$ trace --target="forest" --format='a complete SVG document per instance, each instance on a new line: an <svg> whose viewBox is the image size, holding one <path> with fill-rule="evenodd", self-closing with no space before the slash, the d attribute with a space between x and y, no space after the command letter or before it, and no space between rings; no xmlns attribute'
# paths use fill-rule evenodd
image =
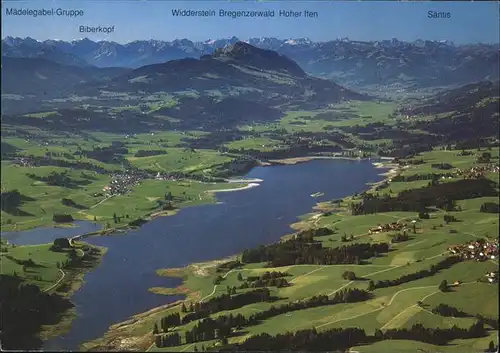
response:
<svg viewBox="0 0 500 353"><path fill-rule="evenodd" d="M191 303L187 308L183 303L181 310L184 314L181 318L178 313L169 315L165 318L165 324L161 326L163 330L165 327L176 326L180 324L184 325L192 321L207 317L212 314L222 311L229 310L233 310L249 304L268 301L271 302L278 299L270 295L269 289L265 288L260 288L235 295L225 294L211 299L205 302L201 302Z"/></svg>
<svg viewBox="0 0 500 353"><path fill-rule="evenodd" d="M488 179L483 178L479 179L464 179L452 182L441 183L431 183L426 187L402 191L395 198L388 195L380 196L365 193L361 202L351 204L352 215L358 215L396 211L410 211L419 212L426 211L427 206L434 206L449 211L454 211L454 201L490 196L498 196L498 192L495 187L495 183Z"/></svg>
<svg viewBox="0 0 500 353"><path fill-rule="evenodd" d="M455 339L476 338L483 337L487 334L483 321L479 320L467 328L461 328L454 326L448 329L432 328L426 328L419 324L414 324L410 329L390 329L384 332L378 329L375 332L373 336L367 335L364 330L357 328L336 328L331 330L319 332L314 329L310 329L287 333L274 336L264 333L250 337L242 343L230 345L218 350L223 351L267 351L271 352L276 351L290 350L299 351L343 351L353 346L363 344L374 343L378 341L393 339L398 339L413 340L438 345L444 345Z"/></svg>
<svg viewBox="0 0 500 353"><path fill-rule="evenodd" d="M323 265L346 264L361 264L363 260L374 257L389 251L389 245L385 243L369 244L371 243L361 243L341 246L334 248L324 248L321 242L309 241L300 237L269 245L262 245L256 248L243 251L241 261L245 263L252 263L267 262L267 267L277 267L290 265L309 264Z"/></svg>
<svg viewBox="0 0 500 353"><path fill-rule="evenodd" d="M489 202L485 202L487 203L483 203L480 208L480 212L489 213L500 213L500 205L497 203Z"/></svg>
<svg viewBox="0 0 500 353"><path fill-rule="evenodd" d="M47 325L54 324L58 322L62 313L74 306L69 300L56 294L49 294L42 292L38 286L29 284L24 284L20 278L2 274L0 277L0 299L2 314L0 336L3 350L30 350L42 348L43 341L37 336L42 326Z"/></svg>
<svg viewBox="0 0 500 353"><path fill-rule="evenodd" d="M218 316L215 320L211 318L202 319L199 323L190 330L185 332L185 343L190 343L210 340L216 338L226 339L235 331L247 326L255 325L266 319L289 312L327 305L332 305L342 303L349 303L367 300L371 298L371 294L367 291L355 288L353 289L346 289L336 292L334 296L330 298L325 295L314 296L312 298L291 303L284 304L277 307L272 306L267 310L262 311L252 314L247 318L240 314L233 316L233 314ZM166 321L172 325L184 324L192 320L184 320L189 314L185 316L179 321L179 314L171 314ZM159 332L156 324L152 333ZM157 343L166 344L162 341L157 339ZM174 342L177 340L171 339L167 342ZM162 328L165 327L162 320Z"/></svg>
<svg viewBox="0 0 500 353"><path fill-rule="evenodd" d="M401 284L417 280L423 278L433 276L441 270L449 268L453 265L461 261L460 257L456 256L450 256L435 265L431 265L429 269L424 270L404 275L396 279L392 280L383 280L374 282L370 280L368 289L373 290L379 288L386 288L392 286L397 286Z"/></svg>

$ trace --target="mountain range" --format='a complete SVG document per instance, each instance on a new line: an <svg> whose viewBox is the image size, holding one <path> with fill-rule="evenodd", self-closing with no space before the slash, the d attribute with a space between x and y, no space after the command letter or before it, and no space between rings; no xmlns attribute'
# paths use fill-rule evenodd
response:
<svg viewBox="0 0 500 353"><path fill-rule="evenodd" d="M38 58L19 58L5 57L2 63L2 109L4 113L15 114L41 108L48 109L73 108L75 100L82 103L105 107L128 106L151 106L151 102L161 102L161 106L154 106L155 114L160 114L184 121L189 121L218 126L219 119L227 125L231 119L236 123L246 120L262 119L266 120L278 118L282 109L309 109L324 108L336 102L355 99L360 100L371 99L367 96L354 92L328 80L310 76L294 61L273 51L260 49L243 42L237 42L198 58L185 58L140 67L136 69L122 68L100 68L93 66L72 66Z"/></svg>
<svg viewBox="0 0 500 353"><path fill-rule="evenodd" d="M447 41L435 41L419 40L412 42L406 42L395 39L369 42L353 41L346 38L323 42L315 42L306 38L292 39L264 38L250 38L244 42L259 48L273 51L286 56L297 63L307 74L331 79L340 84L357 89L363 89L373 85L380 86L394 85L408 89L462 85L483 80L497 80L499 76L500 58L498 44L479 44L457 45ZM36 58L50 60L61 64L82 67L90 66L135 68L185 58L198 58L215 53L218 49L240 42L237 37L199 42L194 42L187 39L177 39L173 41L149 40L136 41L125 44L106 41L95 42L88 39L69 41L48 40L40 42L30 38L19 38L7 37L2 40L2 56L16 58Z"/></svg>
<svg viewBox="0 0 500 353"><path fill-rule="evenodd" d="M498 133L500 126L499 120L500 116L500 81L492 82L485 81L467 85L441 93L423 100L416 106L402 108L401 113L406 114L413 118L418 116L441 115L440 119L417 119L414 128L428 132L437 136L443 141L454 143L460 141L464 148L476 148L480 139L494 137L498 144Z"/></svg>

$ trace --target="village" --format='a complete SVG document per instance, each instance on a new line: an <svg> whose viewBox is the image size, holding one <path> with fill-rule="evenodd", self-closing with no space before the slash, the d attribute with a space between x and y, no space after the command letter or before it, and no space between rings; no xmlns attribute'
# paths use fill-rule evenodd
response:
<svg viewBox="0 0 500 353"><path fill-rule="evenodd" d="M166 181L189 180L194 180L206 182L214 182L210 178L196 175L187 175L181 172L173 172L169 173L165 172L159 172L155 173L134 168L130 168L124 171L112 174L110 184L103 188L103 192L105 192L107 197L115 195L123 195L129 192L134 187L140 184L141 180L157 180Z"/></svg>
<svg viewBox="0 0 500 353"><path fill-rule="evenodd" d="M456 174L458 176L463 176L465 180L466 179L478 179L482 177L487 173L498 173L500 170L500 165L496 164L497 165L490 163L488 164L479 166L475 166L471 168L463 169L457 169Z"/></svg>
<svg viewBox="0 0 500 353"><path fill-rule="evenodd" d="M104 187L103 190L108 196L121 195L125 194L130 191L133 187L138 185L142 180L148 179L152 179L152 175L149 173L139 169L131 168L125 171L112 174L110 184Z"/></svg>
<svg viewBox="0 0 500 353"><path fill-rule="evenodd" d="M497 283L499 280L499 271L497 270L498 271L487 272L485 276L487 279L489 283Z"/></svg>
<svg viewBox="0 0 500 353"><path fill-rule="evenodd" d="M393 223L383 224L376 227L370 228L368 233L371 234L376 234L381 232L396 231L402 230L406 232L407 228L406 224L395 222L391 222Z"/></svg>
<svg viewBox="0 0 500 353"><path fill-rule="evenodd" d="M490 240L479 239L464 244L456 245L449 247L448 249L451 254L458 255L464 260L470 259L478 261L495 260L498 256L498 239Z"/></svg>

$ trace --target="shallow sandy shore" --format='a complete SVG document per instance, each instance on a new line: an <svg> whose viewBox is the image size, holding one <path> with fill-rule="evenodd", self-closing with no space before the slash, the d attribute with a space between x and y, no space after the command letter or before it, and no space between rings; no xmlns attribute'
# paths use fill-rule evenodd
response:
<svg viewBox="0 0 500 353"><path fill-rule="evenodd" d="M228 192L239 191L256 187L261 185L258 183L249 183L249 184L243 187L237 188L227 189L213 190L205 191L208 192L214 193L221 192Z"/></svg>
<svg viewBox="0 0 500 353"><path fill-rule="evenodd" d="M254 178L250 179L227 179L226 182L229 183L259 183L265 181L262 179L257 178Z"/></svg>
<svg viewBox="0 0 500 353"><path fill-rule="evenodd" d="M272 160L268 161L274 164L281 164L292 165L294 164L306 162L318 159L335 159L356 160L361 160L361 159L349 157L337 156L306 156L302 157L298 157L281 159Z"/></svg>

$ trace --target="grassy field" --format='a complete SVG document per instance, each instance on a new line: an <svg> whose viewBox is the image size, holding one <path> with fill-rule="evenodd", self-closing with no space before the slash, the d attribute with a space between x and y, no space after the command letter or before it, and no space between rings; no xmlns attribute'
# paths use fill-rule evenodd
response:
<svg viewBox="0 0 500 353"><path fill-rule="evenodd" d="M254 138L248 138L236 141L226 144L227 147L233 149L255 149L261 151L271 151L278 148L283 147L280 141L279 141L264 137L258 137Z"/></svg>
<svg viewBox="0 0 500 353"><path fill-rule="evenodd" d="M188 148L188 142L208 134L204 131L182 131L172 130L133 134L121 134L98 131L82 131L78 134L66 132L50 132L35 127L2 125L6 135L2 137L2 152L6 146L20 157L44 157L49 155L63 162L92 164L107 171L102 175L89 170L52 166L24 166L2 159L2 192L17 190L23 195L32 197L34 201L26 201L18 208L25 214L7 213L2 210L1 229L5 231L20 230L53 225L52 214L70 214L76 220L93 220L105 224L111 220L114 213L134 219L159 211L158 201L168 189L175 197L175 206L182 207L215 200L212 196L205 194L206 190L226 188L223 184L216 187L206 184L191 183L187 188L182 181L177 183L148 180L135 187L130 193L108 199L103 196L98 196L111 181L111 173L123 170L123 163L106 163L83 155L79 156L80 151L90 151L97 148L105 148L118 141L128 150L122 157L134 167L159 172L181 172L199 176L209 176L224 163L232 162L236 158L213 150ZM298 131L321 132L327 124L339 127L383 121L390 124L392 120L388 117L396 107L395 103L379 102L354 102L340 104L330 109L311 112L297 111L288 112L279 122L241 127L263 132L262 136L247 138L227 143L226 147L237 149L253 149L268 151L286 148L283 142L266 136L274 128L284 129L290 134ZM71 188L48 185L27 176L30 172L39 177L45 177L52 172L65 173L78 185ZM176 97L161 94L150 97L146 108L151 114L166 104L170 106L176 103ZM315 118L318 113L332 113L351 114L332 121ZM58 113L53 111L29 114L34 119L44 119ZM62 204L62 198L70 198L83 209L77 209ZM161 151L156 155L139 157L135 154L139 151ZM139 106L124 106L125 110L133 109L138 110ZM18 135L21 130L26 136Z"/></svg>
<svg viewBox="0 0 500 353"><path fill-rule="evenodd" d="M216 262L191 265L179 271L185 282L178 288L150 288L152 292L166 294L187 294L187 301L207 300L225 293L228 286L239 286L238 273L245 277L275 270L289 273L290 286L282 288L270 287L271 293L279 298L275 303L257 303L227 312L215 313L214 317L231 313L248 315L278 305L320 294L329 295L346 288L367 288L369 280L392 280L406 274L426 269L444 259L449 246L473 240L478 237L499 238L498 215L479 212L483 202L498 202L498 198L488 197L457 201L462 211L448 212L435 208L428 219L420 220L415 212L389 212L353 217L347 208L351 200L360 200L355 194L336 205L326 203L295 224L294 228L327 227L334 230L334 234L316 238L326 247L343 246L342 236L354 236L352 243L389 242L395 233L368 234L370 228L384 223L416 221L416 233L410 232L410 240L392 245L392 251L363 265L298 265L276 268L264 268L264 264L249 264L225 274L221 284L214 285ZM119 163L105 163L84 156L76 160L107 169L105 174L53 166L41 167L20 166L2 159L2 192L16 190L34 200L21 203L20 209L25 215L14 215L2 211L1 230L17 230L53 225L52 217L54 213L71 214L74 219L93 220L111 226L125 226L130 220L159 214L161 210L159 203L170 192L174 206L183 207L216 201L213 190L241 187L246 184L204 183L187 180L143 180L126 194L107 197L102 195L103 188L111 183L111 173L124 167ZM243 328L240 335L229 338L230 343L239 342L252 335L262 333L274 334L314 327L320 331L340 327L360 327L370 335L377 329L404 328L420 322L429 327L470 326L473 318L447 318L432 313L432 308L442 303L454 306L472 315L480 314L498 318L498 284L477 283L487 271L498 269L498 260L483 262L462 262L432 276L373 291L374 297L364 302L316 307L275 316L257 325ZM128 150L123 156L133 167L160 172L181 172L196 175L210 175L214 169L235 158L213 150L188 148L188 140L207 135L202 131L161 131L129 135L100 132L85 132L79 135L59 134L26 127L25 131L38 136L37 140L10 136L2 137L2 146L7 145L19 155L41 157L51 154L64 161L75 161L75 153L121 142ZM397 104L384 102L348 102L329 109L314 111L292 111L276 122L241 126L239 130L256 132L255 136L227 143L226 148L268 151L284 148L283 142L269 136L279 129L284 135L302 132L316 133L373 123L395 124L397 119L392 116ZM45 290L58 290L61 278L65 284L63 292L69 293L78 286L64 279L57 265L67 258L67 253L51 253L48 245L15 247L4 245L2 257L2 273L18 275ZM126 322L112 326L105 336L83 346L88 349L104 346L124 349L132 347L157 351L190 351L217 344L213 341L167 348L158 348L153 345L152 327L164 316L179 311L179 306L168 305L136 316ZM477 165L474 156L459 156L458 152L439 149L421 154L422 164L399 169L395 172L405 175L451 172ZM484 349L496 331L486 338L457 341L443 348L418 342L396 340L352 348L362 352L409 351L415 348L434 351L458 352L462 349ZM52 172L65 172L77 186L71 188L48 185L28 177L29 172L43 178ZM428 186L428 181L390 182L388 187L378 192L394 195L405 190ZM148 114L156 114L157 109L177 104L176 97L164 96L161 104L153 97L147 105ZM351 142L372 145L391 142L385 139L365 141L358 136L342 132ZM439 292L438 286L442 280L463 282L448 293ZM345 270L354 271L361 280L349 281L341 278ZM454 169L444 171L434 168L432 163L451 163ZM25 271L19 262L30 258L38 265ZM62 205L62 198L70 198L83 209ZM196 325L196 321L174 329L182 334ZM137 157L137 151L162 151L154 156ZM44 119L55 112L30 114L31 119ZM444 220L444 214L455 216L459 221L447 224ZM498 160L499 148L489 150L493 160ZM498 182L498 173L489 173L487 177ZM121 110L141 110L138 106L130 105ZM81 273L74 271L71 276L81 281ZM159 275L171 275L172 271L160 270ZM117 225L113 223L114 213L121 219ZM15 131L8 126L4 130L9 133Z"/></svg>
<svg viewBox="0 0 500 353"><path fill-rule="evenodd" d="M338 104L329 109L310 111L289 111L279 122L273 123L242 126L241 129L246 131L265 132L274 129L284 129L290 132L306 131L307 132L325 132L324 128L328 126L337 127L341 127L358 125L363 126L370 123L381 122L391 125L396 121L387 117L393 113L397 105L392 102L375 102L353 101L348 103ZM314 117L321 113L346 113L353 114L349 117L343 118L336 120L325 120Z"/></svg>
<svg viewBox="0 0 500 353"><path fill-rule="evenodd" d="M128 159L132 164L132 165L142 169L149 169L157 171L171 171L194 172L209 172L211 167L232 161L234 159L211 150L194 150L196 151L180 148L169 148L164 155L160 155L144 157L129 157Z"/></svg>
<svg viewBox="0 0 500 353"><path fill-rule="evenodd" d="M475 165L475 160L473 156L460 156L458 155L460 151L452 150L436 150L425 153L423 156L425 164L417 165L405 170L401 175L422 174L452 172L456 171L458 168L462 169L469 168ZM437 163L450 163L455 168L443 171L432 167L432 165ZM491 161L497 161L499 157L499 148L495 147L490 150L484 150L484 152L491 152ZM472 153L480 153L473 149Z"/></svg>
<svg viewBox="0 0 500 353"><path fill-rule="evenodd" d="M51 251L51 244L17 246L2 240L0 258L2 275L16 276L20 279L22 284L36 285L43 292L62 296L68 298L76 292L84 283L83 279L84 275L98 264L106 252L106 248L94 246L81 242L73 242L72 248L76 250L76 254L80 259L79 263L64 267L65 262L71 259L69 255L71 249L65 249L61 251ZM71 326L71 322L76 315L76 309L72 308L58 314L58 320L42 326L37 334L44 340L54 337L68 331ZM93 255L89 255L88 252L93 249L97 252ZM32 264L26 265L30 259Z"/></svg>
<svg viewBox="0 0 500 353"><path fill-rule="evenodd" d="M51 250L52 244L28 245L18 246L2 241L1 248L1 273L4 275L17 275L24 283L36 285L43 291L57 291L63 279L67 282L71 276L83 271L85 267L64 268L60 266L66 261L70 259L69 254L70 248L60 251L55 251ZM84 250L86 247L98 249L101 257L106 252L105 248L89 246L85 243L79 242L74 242L72 248L77 250L77 256L83 258L85 254ZM30 259L35 263L29 267L22 264Z"/></svg>
<svg viewBox="0 0 500 353"><path fill-rule="evenodd" d="M57 267L57 263L61 263L69 258L67 252L54 252L49 249L52 244L44 244L35 246L22 246L2 245L2 253L1 257L2 267L2 274L12 275L16 272L25 282L39 286L43 290L50 288L61 278L61 273ZM16 261L25 261L31 258L35 262L36 266L27 268L26 271L23 271L23 265Z"/></svg>
<svg viewBox="0 0 500 353"><path fill-rule="evenodd" d="M103 187L109 183L109 176L96 174L92 175L94 179L90 184L74 188L70 188L55 186L51 186L41 181L36 181L28 177L26 174L36 172L37 175L42 177L48 175L52 172L68 172L68 175L72 180L81 181L81 172L64 168L51 166L32 168L19 166L5 161L2 164L2 191L13 190L19 190L22 195L31 197L34 201L27 201L23 203L20 209L28 214L26 215L17 215L9 214L3 211L1 215L2 221L2 230L19 230L33 228L38 226L49 225L53 224L52 218L53 214L60 213L73 215L75 219L86 219L75 208L63 205L61 201L64 198L70 198L76 203L89 208L101 201L102 197L93 197L94 194L102 191Z"/></svg>
<svg viewBox="0 0 500 353"><path fill-rule="evenodd" d="M147 134L127 135L113 134L101 132L84 132L80 135L58 134L26 127L24 132L38 136L37 140L10 136L2 137L2 143L11 146L19 156L29 156L42 157L48 154L56 154L56 159L68 162L90 163L106 170L109 174L99 174L89 170L52 166L22 166L8 160L2 160L2 192L17 190L23 195L33 198L22 203L18 209L24 213L9 213L1 211L1 231L24 230L37 227L54 225L52 218L54 214L70 214L76 220L90 220L105 224L113 220L114 213L123 218L123 222L142 217L162 210L157 201L163 198L166 193L171 192L175 208L216 201L210 190L241 187L245 184L205 183L190 181L172 181L144 180L125 195L119 195L109 198L103 195L103 189L111 183L111 173L122 170L122 165L118 163L106 163L87 157L72 157L77 151L109 146L115 142L125 143L128 152L124 156L133 167L161 172L180 172L204 175L209 175L213 168L235 159L212 150L186 149L185 139L195 139L207 133L200 131L164 131ZM31 173L39 177L47 177L51 172L64 173L75 183L74 187L54 186L31 178L27 175ZM142 157L135 156L140 151L161 150L164 154ZM69 198L82 208L80 209L62 204L62 198ZM37 118L45 118L49 113L37 114ZM12 131L10 127L6 126L5 131Z"/></svg>
<svg viewBox="0 0 500 353"><path fill-rule="evenodd" d="M158 212L158 206L157 201L163 198L166 193L171 192L174 202L179 207L185 207L214 202L216 201L215 194L208 191L214 190L236 188L241 187L246 184L236 183L203 183L194 181L190 182L186 181L182 182L154 180L146 180L136 187L129 194L115 196L89 210L80 211L80 215L86 219L93 220L94 216L100 221L112 221L114 212L118 217L125 217L129 215L128 219L132 219Z"/></svg>
<svg viewBox="0 0 500 353"><path fill-rule="evenodd" d="M344 207L350 202L347 197L330 216L313 215L300 222L302 227L308 226L327 227L336 230L336 234L316 238L329 248L342 245L340 238L345 234L355 236L353 242L386 242L390 240L391 233L368 234L368 229L382 223L416 221L416 235L411 232L409 241L393 244L393 251L373 259L367 265L298 265L275 268L263 268L264 264L248 264L224 274L222 282L217 285L213 284L217 262L191 265L181 270L160 270L159 275L170 275L174 272L184 278L184 283L177 289L165 290L165 293L188 293L187 301L207 300L227 292L227 286L239 286L238 273L245 277L275 270L289 273L290 287L279 288L271 287L270 291L280 299L274 303L255 303L235 310L216 313L213 317L230 313L248 316L257 311L266 310L272 305L278 305L320 294L330 295L344 288L367 288L368 280L393 280L403 275L427 269L445 258L449 246L464 243L479 237L499 238L498 215L479 212L479 208L485 202L499 202L494 196L458 201L462 211L448 212L460 221L446 224L443 217L447 212L438 209L430 213L430 219L420 220L415 212L391 212L352 217ZM251 335L262 333L275 334L314 327L318 330L326 330L334 328L359 327L371 335L376 329L407 328L418 322L427 327L448 328L452 326L469 327L477 314L498 319L498 284L479 282L486 272L498 270L498 259L484 262L463 261L432 276L389 287L375 289L373 298L364 302L317 307L283 314L268 319L257 325L243 328L240 335L228 339L230 343L240 342ZM151 332L154 323L175 309L170 309L137 319L134 328L112 329L103 338L87 345L104 344L127 337L137 342L139 347L153 351L191 351L215 345L216 340L165 348L154 347ZM489 336L477 339L455 340L445 347L404 340L393 340L351 348L360 352L411 352L418 348L429 351L458 352L469 349L482 350L486 348L490 340L496 341L498 332L491 330ZM403 170L405 174L427 173L432 162L443 161L450 162L451 152L433 151L420 156L426 163ZM459 318L445 317L432 313L432 309L442 303L453 306L468 313L473 317ZM386 190L396 192L427 185L420 182L392 182ZM437 286L444 280L451 283L459 280L462 284L445 293L441 292ZM452 162L462 167L474 165L474 156L455 158ZM362 280L349 281L342 278L342 273L347 270L352 271ZM192 322L174 330L182 334L196 323Z"/></svg>

